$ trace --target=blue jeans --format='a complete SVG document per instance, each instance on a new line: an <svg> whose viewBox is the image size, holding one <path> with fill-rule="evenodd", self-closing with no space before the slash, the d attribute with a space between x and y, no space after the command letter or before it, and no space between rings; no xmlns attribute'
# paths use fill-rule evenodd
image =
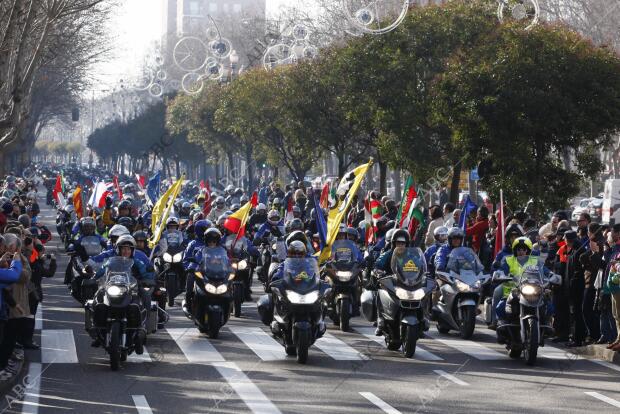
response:
<svg viewBox="0 0 620 414"><path fill-rule="evenodd" d="M601 298L601 302L608 302L602 308L600 315L600 324L601 338L607 342L614 341L617 337L617 333L615 319L614 320L611 305L611 295L603 295Z"/></svg>
<svg viewBox="0 0 620 414"><path fill-rule="evenodd" d="M497 306L502 298L503 298L503 284L501 284L495 288L493 293L492 302L491 322L492 324L496 324L497 320L497 316L496 312Z"/></svg>

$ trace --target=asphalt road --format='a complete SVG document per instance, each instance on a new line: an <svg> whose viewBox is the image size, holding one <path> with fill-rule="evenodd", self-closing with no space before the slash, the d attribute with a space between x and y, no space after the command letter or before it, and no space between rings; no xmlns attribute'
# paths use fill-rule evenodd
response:
<svg viewBox="0 0 620 414"><path fill-rule="evenodd" d="M84 330L84 311L71 297L62 281L67 261L56 235L47 248L59 257L58 273L44 284L45 300L37 317L36 340L43 345L41 350L27 353L27 375L0 403L2 413L303 413L540 413L620 413L620 366L604 362L580 359L557 348L543 347L537 367L529 367L521 360L511 360L503 347L495 342L495 333L479 325L472 341L463 341L456 334L441 335L432 327L428 338L421 339L414 359L407 360L400 353L388 351L380 338L374 337L372 326L362 318L352 320L353 332L342 333L329 325L327 337L319 340L311 349L307 365L299 365L294 358L285 356L283 348L274 341L259 320L254 303L244 305L242 318L232 318L215 341L201 335L177 307L171 310L171 318L165 329L149 337L143 357L131 356L118 372L111 372L105 350L90 347L90 338ZM42 220L53 229L55 215L42 201Z"/></svg>

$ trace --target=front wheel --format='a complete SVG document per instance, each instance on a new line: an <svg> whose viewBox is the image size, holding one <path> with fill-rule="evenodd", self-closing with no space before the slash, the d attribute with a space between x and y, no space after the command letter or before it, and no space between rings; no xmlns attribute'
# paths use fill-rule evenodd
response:
<svg viewBox="0 0 620 414"><path fill-rule="evenodd" d="M296 347L297 355L297 362L301 364L305 364L307 362L309 349L310 344L309 341L310 340L308 331L303 330L298 332L297 343Z"/></svg>
<svg viewBox="0 0 620 414"><path fill-rule="evenodd" d="M406 358L412 358L415 353L418 337L419 339L419 333L420 325L408 325L405 330L404 340L403 341L403 353Z"/></svg>
<svg viewBox="0 0 620 414"><path fill-rule="evenodd" d="M121 331L120 322L113 322L111 326L110 333L109 356L110 354L110 365L112 370L115 371L119 369L121 356L121 346L120 342L121 338Z"/></svg>
<svg viewBox="0 0 620 414"><path fill-rule="evenodd" d="M175 298L177 294L176 277L177 276L171 276L167 275L166 278L166 289L168 297L167 296L168 301L168 305L169 307L173 307L175 303Z"/></svg>
<svg viewBox="0 0 620 414"><path fill-rule="evenodd" d="M243 299L243 287L239 285L233 285L234 310L234 316L238 319L241 315L241 311Z"/></svg>
<svg viewBox="0 0 620 414"><path fill-rule="evenodd" d="M215 320L215 318L210 318L208 330L208 337L212 339L217 339L219 335L220 325L219 321Z"/></svg>
<svg viewBox="0 0 620 414"><path fill-rule="evenodd" d="M340 329L341 331L345 332L349 330L350 320L350 303L349 299L345 298L340 301L340 311L339 315Z"/></svg>
<svg viewBox="0 0 620 414"><path fill-rule="evenodd" d="M537 352L539 344L539 336L538 321L534 319L527 319L525 326L524 357L526 361L527 365L534 365L536 361L537 357Z"/></svg>
<svg viewBox="0 0 620 414"><path fill-rule="evenodd" d="M461 309L461 313L462 317L460 327L460 336L464 339L470 339L472 336L475 328L476 320L476 314L474 306L466 306Z"/></svg>

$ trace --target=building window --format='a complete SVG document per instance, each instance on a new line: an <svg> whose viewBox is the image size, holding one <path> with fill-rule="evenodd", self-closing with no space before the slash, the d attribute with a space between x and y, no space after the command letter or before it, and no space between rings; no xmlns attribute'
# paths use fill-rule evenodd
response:
<svg viewBox="0 0 620 414"><path fill-rule="evenodd" d="M241 4L234 4L233 7L233 12L236 13L240 13L241 11Z"/></svg>
<svg viewBox="0 0 620 414"><path fill-rule="evenodd" d="M210 3L209 6L209 11L213 13L218 11L218 4L216 3Z"/></svg>

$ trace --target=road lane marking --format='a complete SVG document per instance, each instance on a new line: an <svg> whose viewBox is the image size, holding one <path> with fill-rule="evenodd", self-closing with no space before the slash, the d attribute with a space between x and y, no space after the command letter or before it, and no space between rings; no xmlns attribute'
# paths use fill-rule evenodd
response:
<svg viewBox="0 0 620 414"><path fill-rule="evenodd" d="M600 400L606 403L615 407L620 408L620 402L606 396L597 392L585 392L585 394Z"/></svg>
<svg viewBox="0 0 620 414"><path fill-rule="evenodd" d="M243 372L234 362L215 362L210 365L215 367L219 373L227 382L230 386L253 413L258 414L281 414L281 412Z"/></svg>
<svg viewBox="0 0 620 414"><path fill-rule="evenodd" d="M208 340L207 338L199 333L196 328L166 328L166 330L175 341L186 357L188 362L197 363L218 362L226 360L223 357Z"/></svg>
<svg viewBox="0 0 620 414"><path fill-rule="evenodd" d="M442 377L443 377L456 384L463 386L468 386L470 385L466 382L459 379L453 375L450 374L442 370L435 370L433 371Z"/></svg>
<svg viewBox="0 0 620 414"><path fill-rule="evenodd" d="M41 336L41 359L42 363L78 363L78 359L73 331L70 329L63 329L61 330L43 330Z"/></svg>
<svg viewBox="0 0 620 414"><path fill-rule="evenodd" d="M363 335L368 339L373 341L383 346L383 348L388 348L383 337L379 337L375 335L375 329L370 327L356 327L355 330ZM431 361L443 361L443 358L424 349L417 345L415 353L413 358L418 360Z"/></svg>
<svg viewBox="0 0 620 414"><path fill-rule="evenodd" d="M147 350L144 346L144 351L142 355L139 355L135 353L135 352L130 355L128 355L127 360L129 362L137 363L152 362L150 355Z"/></svg>
<svg viewBox="0 0 620 414"><path fill-rule="evenodd" d="M151 414L153 413L144 395L132 395L132 398L136 407L138 414Z"/></svg>
<svg viewBox="0 0 620 414"><path fill-rule="evenodd" d="M348 361L355 360L367 360L371 358L359 352L341 340L326 332L323 337L314 342L316 346L331 357L336 360Z"/></svg>
<svg viewBox="0 0 620 414"><path fill-rule="evenodd" d="M25 377L23 381L26 385L26 389L27 391L23 397L21 414L38 414L39 408L39 396L41 383L42 365L39 363L29 363L27 379Z"/></svg>
<svg viewBox="0 0 620 414"><path fill-rule="evenodd" d="M259 357L264 361L270 361L286 359L286 353L283 346L272 338L260 328L229 327L230 331L240 339Z"/></svg>
<svg viewBox="0 0 620 414"><path fill-rule="evenodd" d="M42 303L39 303L37 309L37 311L35 317L35 330L42 330L42 324L43 312L42 307L43 309Z"/></svg>
<svg viewBox="0 0 620 414"><path fill-rule="evenodd" d="M507 356L485 346L470 340L465 340L452 337L445 337L433 330L429 330L427 333L428 336L441 343L459 351L469 355L479 360L497 360L506 359Z"/></svg>
<svg viewBox="0 0 620 414"><path fill-rule="evenodd" d="M359 394L381 409L384 413L389 414L402 414L398 410L391 406L387 403L372 393L370 392L359 392Z"/></svg>

